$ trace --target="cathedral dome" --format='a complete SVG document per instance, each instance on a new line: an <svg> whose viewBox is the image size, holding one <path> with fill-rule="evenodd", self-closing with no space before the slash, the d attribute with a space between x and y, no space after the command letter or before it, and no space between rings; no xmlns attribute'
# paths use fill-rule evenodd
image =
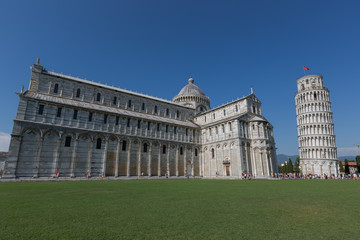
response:
<svg viewBox="0 0 360 240"><path fill-rule="evenodd" d="M194 84L194 80L191 76L188 81L189 82L186 86L182 88L178 95L175 97L186 96L201 96L206 97L202 90L197 86Z"/></svg>
<svg viewBox="0 0 360 240"><path fill-rule="evenodd" d="M180 103L188 107L193 108L197 110L197 112L201 112L206 111L210 109L210 101L209 99L199 87L194 84L194 78L190 77L186 86L182 88L178 95L176 95L173 99L174 102Z"/></svg>

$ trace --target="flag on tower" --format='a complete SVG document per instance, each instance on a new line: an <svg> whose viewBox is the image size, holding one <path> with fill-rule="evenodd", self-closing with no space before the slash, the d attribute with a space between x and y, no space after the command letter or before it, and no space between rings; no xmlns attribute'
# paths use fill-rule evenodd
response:
<svg viewBox="0 0 360 240"><path fill-rule="evenodd" d="M308 70L310 69L304 66L303 67L304 70Z"/></svg>

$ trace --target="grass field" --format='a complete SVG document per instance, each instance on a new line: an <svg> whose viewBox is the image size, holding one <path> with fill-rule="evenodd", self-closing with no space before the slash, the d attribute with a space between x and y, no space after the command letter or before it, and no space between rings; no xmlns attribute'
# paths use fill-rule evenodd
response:
<svg viewBox="0 0 360 240"><path fill-rule="evenodd" d="M0 183L0 239L202 239L360 239L360 181L341 180L249 181L217 180L161 180L135 181L92 181L70 182L34 182Z"/></svg>

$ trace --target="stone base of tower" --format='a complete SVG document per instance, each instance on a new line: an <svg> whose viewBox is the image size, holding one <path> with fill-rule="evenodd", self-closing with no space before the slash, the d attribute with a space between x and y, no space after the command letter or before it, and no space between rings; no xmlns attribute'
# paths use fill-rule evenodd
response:
<svg viewBox="0 0 360 240"><path fill-rule="evenodd" d="M339 173L338 166L338 160L323 160L307 159L309 160L300 159L300 168L302 175L316 175L314 174L321 176L325 174L328 176L334 175L333 176L337 177Z"/></svg>

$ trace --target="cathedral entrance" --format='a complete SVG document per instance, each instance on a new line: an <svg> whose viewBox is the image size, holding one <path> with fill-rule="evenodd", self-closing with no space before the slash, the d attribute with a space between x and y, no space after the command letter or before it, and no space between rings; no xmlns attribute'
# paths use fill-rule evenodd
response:
<svg viewBox="0 0 360 240"><path fill-rule="evenodd" d="M106 176L115 176L115 157L116 157L114 152L108 152L106 164L106 168L105 172Z"/></svg>
<svg viewBox="0 0 360 240"><path fill-rule="evenodd" d="M225 165L225 170L226 176L230 176L230 165Z"/></svg>
<svg viewBox="0 0 360 240"><path fill-rule="evenodd" d="M230 161L228 157L224 157L226 158L223 160L224 171L225 170L224 176L230 176Z"/></svg>

